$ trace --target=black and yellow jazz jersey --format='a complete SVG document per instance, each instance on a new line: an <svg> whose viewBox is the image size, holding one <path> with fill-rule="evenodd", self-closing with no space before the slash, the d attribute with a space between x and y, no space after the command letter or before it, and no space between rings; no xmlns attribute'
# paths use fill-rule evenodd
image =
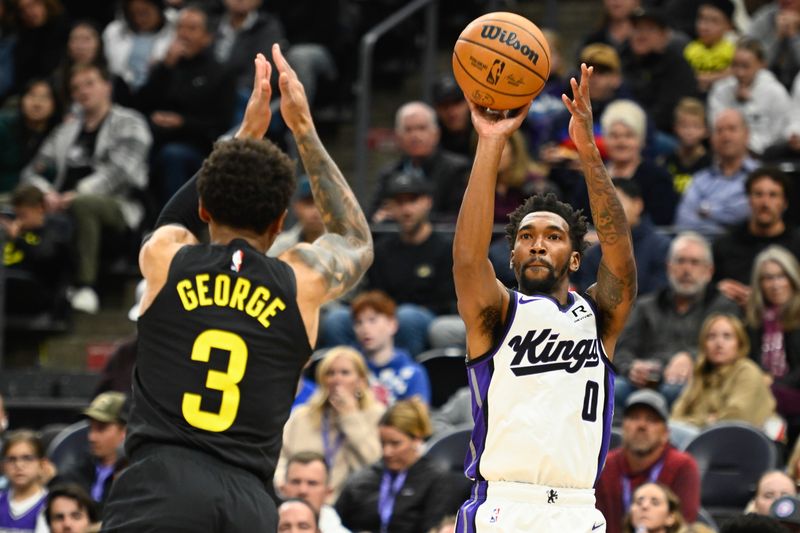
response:
<svg viewBox="0 0 800 533"><path fill-rule="evenodd" d="M133 400L125 449L132 458L141 445L162 443L185 446L200 450L252 472L265 481L271 481L282 441L282 430L289 414L301 370L312 350L296 301L296 279L287 263L263 255L243 240L236 239L226 245L196 245L182 247L172 261L165 285L138 322L138 352L133 381Z"/></svg>

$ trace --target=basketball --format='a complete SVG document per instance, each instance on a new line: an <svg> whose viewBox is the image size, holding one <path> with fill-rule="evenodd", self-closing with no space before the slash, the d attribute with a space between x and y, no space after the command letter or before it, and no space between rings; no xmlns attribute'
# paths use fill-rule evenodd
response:
<svg viewBox="0 0 800 533"><path fill-rule="evenodd" d="M480 106L496 110L509 110L524 106L541 92L550 73L550 48L542 32L534 23L519 15L506 12L497 12L484 15L471 22L460 34L454 48L452 63L455 78L467 98Z"/></svg>

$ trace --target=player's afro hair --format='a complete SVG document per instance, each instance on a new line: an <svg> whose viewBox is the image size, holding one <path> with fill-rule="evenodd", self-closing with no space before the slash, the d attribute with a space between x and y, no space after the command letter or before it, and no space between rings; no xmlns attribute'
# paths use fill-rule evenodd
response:
<svg viewBox="0 0 800 533"><path fill-rule="evenodd" d="M249 230L261 233L286 210L295 187L294 165L287 155L269 141L244 140L232 139L216 143L213 151L203 164L198 176L197 185L198 193L204 207L216 222L233 228Z"/></svg>
<svg viewBox="0 0 800 533"><path fill-rule="evenodd" d="M509 242L509 246L513 250L519 225L523 218L532 212L545 211L554 213L560 216L568 223L570 239L574 250L582 254L586 246L584 238L588 230L587 218L582 214L582 210L576 210L569 204L559 201L552 192L544 196L536 195L530 197L514 211L509 216L510 223L506 226L506 236Z"/></svg>

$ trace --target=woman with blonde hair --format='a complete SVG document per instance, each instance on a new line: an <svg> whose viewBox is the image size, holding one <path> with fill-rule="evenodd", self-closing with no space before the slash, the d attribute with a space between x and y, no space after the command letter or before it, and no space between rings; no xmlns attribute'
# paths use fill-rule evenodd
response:
<svg viewBox="0 0 800 533"><path fill-rule="evenodd" d="M422 454L424 441L431 435L432 429L427 407L419 397L414 396L409 399L398 401L388 409L379 422L380 437L382 448L382 460L351 477L345 485L335 506L344 526L353 531L405 533L416 533L427 531L436 525L447 513L456 510L449 508L454 502L448 497L452 491L447 475Z"/></svg>
<svg viewBox="0 0 800 533"><path fill-rule="evenodd" d="M380 444L378 434L378 422L385 409L376 401L369 387L369 373L363 358L355 349L341 346L330 349L316 367L317 389L307 403L293 411L284 427L283 444L276 469L275 484L279 489L284 483L288 459L300 451L313 451L324 455L329 469L329 482L332 492L328 499L329 503L335 501L344 482L351 474L380 458Z"/></svg>
<svg viewBox="0 0 800 533"><path fill-rule="evenodd" d="M745 422L760 428L774 415L776 402L765 381L763 372L748 356L750 349L750 343L743 324L736 316L713 313L704 321L699 337L698 358L690 381L674 404L672 411L672 422L684 423L699 430L718 421L733 420Z"/></svg>
<svg viewBox="0 0 800 533"><path fill-rule="evenodd" d="M776 400L778 412L788 419L800 416L800 265L793 254L781 246L771 245L757 255L752 268L751 290L746 307L746 320L751 343L750 356L766 373Z"/></svg>
<svg viewBox="0 0 800 533"><path fill-rule="evenodd" d="M637 533L641 532L654 533L687 533L687 527L680 510L680 501L676 494L668 487L662 484L650 482L642 485L634 492L630 510L625 520L623 533Z"/></svg>

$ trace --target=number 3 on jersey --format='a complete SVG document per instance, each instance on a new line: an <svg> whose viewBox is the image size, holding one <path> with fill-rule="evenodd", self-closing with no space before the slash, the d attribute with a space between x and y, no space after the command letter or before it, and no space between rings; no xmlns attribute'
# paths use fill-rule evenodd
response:
<svg viewBox="0 0 800 533"><path fill-rule="evenodd" d="M208 370L205 388L222 391L221 405L218 413L201 410L202 395L184 392L182 404L182 413L186 421L191 425L197 428L213 432L221 432L227 430L234 422L237 415L240 399L240 391L237 385L243 378L247 364L248 350L245 341L238 335L231 332L211 329L203 332L197 337L194 343L191 355L191 360L208 363L212 349L224 350L230 352L227 372Z"/></svg>

